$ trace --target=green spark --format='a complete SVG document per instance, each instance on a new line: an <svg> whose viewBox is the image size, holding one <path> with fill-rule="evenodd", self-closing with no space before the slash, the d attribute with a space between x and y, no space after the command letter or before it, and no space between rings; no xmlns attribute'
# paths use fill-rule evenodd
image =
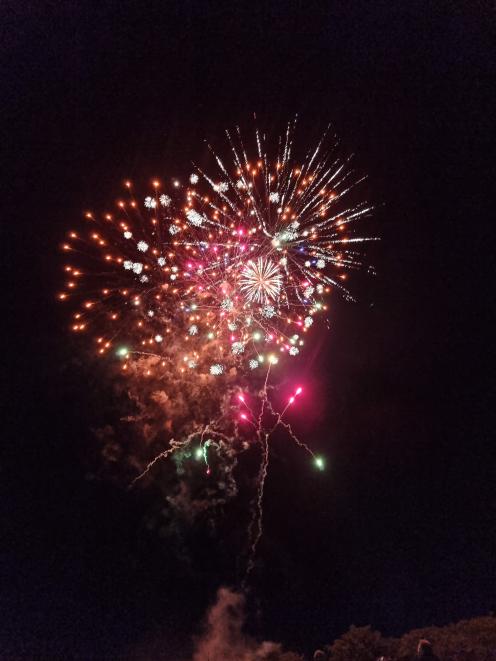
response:
<svg viewBox="0 0 496 661"><path fill-rule="evenodd" d="M324 470L325 466L325 463L323 458L319 456L316 456L314 459L315 466L320 470Z"/></svg>

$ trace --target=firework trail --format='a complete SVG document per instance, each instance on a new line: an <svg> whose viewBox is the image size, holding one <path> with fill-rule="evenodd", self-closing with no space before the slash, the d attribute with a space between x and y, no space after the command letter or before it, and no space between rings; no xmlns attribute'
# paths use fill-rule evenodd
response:
<svg viewBox="0 0 496 661"><path fill-rule="evenodd" d="M325 462L297 437L283 416L303 390L298 386L281 412L277 412L268 395L269 375L281 358L297 359L317 318L327 312L327 297L334 289L351 299L345 284L349 272L362 266L358 249L363 242L376 239L355 234L355 222L371 214L372 207L365 202L354 202L351 193L364 177L356 177L349 160L335 156L335 149L328 150L326 137L299 163L292 157L294 126L290 123L273 159L267 138L256 129L254 154L249 158L239 130L228 134L229 158L224 160L212 150L215 172L210 174L197 167L185 182L175 179L167 187L154 180L150 193L137 197L130 182L126 182L127 198L117 202L117 211L100 216L87 211L84 230L70 232L62 248L68 259L64 267L67 278L59 299L73 304L71 331L90 334L98 357L113 355L123 377L128 375L135 400L154 440L162 446L152 459L143 463L131 486L153 472L162 458L192 456L205 463L207 476L213 472L208 459L212 451L230 457L231 470L239 453L257 445L261 456L248 535L250 552L248 574L253 569L253 559L262 531L264 484L268 473L270 437L280 425L322 470ZM144 394L155 384L147 403ZM236 492L231 471L231 494Z"/></svg>

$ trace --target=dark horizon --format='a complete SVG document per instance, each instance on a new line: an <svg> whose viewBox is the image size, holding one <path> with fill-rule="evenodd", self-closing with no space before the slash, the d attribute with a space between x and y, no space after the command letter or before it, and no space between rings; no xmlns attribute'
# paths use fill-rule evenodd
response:
<svg viewBox="0 0 496 661"><path fill-rule="evenodd" d="M103 210L115 201L126 177L141 183L182 173L207 156L206 140L224 145L223 131L239 124L249 136L255 121L276 135L298 113L296 143L305 151L331 122L345 152L355 154L355 169L368 175L364 193L377 209L362 228L382 237L369 253L378 275L350 280L359 301L351 305L333 294L330 331L322 328L313 335L314 350L301 358L313 397L302 432L308 443L328 458L328 469L320 474L296 451L276 446L266 492L264 534L248 598L249 632L307 653L335 638L352 624L368 624L391 636L412 628L486 614L495 609L494 377L492 368L493 230L492 182L494 134L494 13L488 4L416 3L273 3L269 5L174 3L34 4L22 2L4 4L2 93L7 196L3 196L5 355L9 372L3 379L5 421L2 506L3 534L0 648L12 656L114 658L163 644L165 658L177 659L201 628L202 617L220 585L236 586L230 546L202 531L191 531L182 557L145 525L147 513L158 506L154 487L134 493L102 475L93 429L116 411L104 368L86 362L86 340L69 336L67 311L54 299L63 277L59 245L66 230L78 226L86 209ZM236 509L229 516L235 534Z"/></svg>

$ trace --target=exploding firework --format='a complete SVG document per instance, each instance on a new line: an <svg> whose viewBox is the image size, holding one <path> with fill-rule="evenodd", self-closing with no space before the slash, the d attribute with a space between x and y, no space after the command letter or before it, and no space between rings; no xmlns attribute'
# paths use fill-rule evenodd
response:
<svg viewBox="0 0 496 661"><path fill-rule="evenodd" d="M367 203L345 204L350 191L358 182L346 160L334 159L320 144L300 166L292 160L292 133L288 129L281 153L273 162L267 158L265 144L257 131L257 158L248 160L244 147L230 137L231 168L215 154L218 177L197 170L184 185L175 179L166 193L158 181L153 182L153 193L136 198L130 182L126 183L130 199L118 201L117 212L104 214L102 218L87 212L88 226L81 232L70 232L63 248L72 258L66 269L68 279L59 299L78 302L71 328L76 332L93 332L99 355L115 349L122 358L138 354L161 355L170 334L182 333L184 348L175 369L202 369L218 376L231 366L244 370L299 353L316 316L327 311L326 297L334 287L350 297L345 285L347 270L361 267L356 245L373 238L354 236L354 222L372 211Z"/></svg>
<svg viewBox="0 0 496 661"><path fill-rule="evenodd" d="M269 371L283 357L295 358L302 350L315 319L327 312L327 297L334 289L351 298L346 286L347 272L361 267L359 244L376 239L355 234L356 221L369 215L372 208L365 202L354 202L351 192L363 179L355 175L349 160L336 157L323 138L301 163L293 158L293 126L289 126L273 159L264 136L256 130L254 156L249 158L239 132L228 134L229 157L225 160L212 151L216 171L210 174L197 167L184 183L175 178L168 187L155 180L149 193L137 195L130 181L125 183L127 198L118 202L116 211L100 215L87 212L85 229L70 232L62 248L70 259L65 266L67 281L58 298L76 304L70 328L77 333L89 332L101 357L113 352L120 359L122 372L142 379L154 378L192 392L201 387L217 405L190 406L185 424L170 424L180 435L168 438L164 449L145 465L137 480L149 473L158 460L196 446L210 473L208 458L210 450L235 452L250 446L247 434L261 449L261 462L250 537L253 552L261 533L263 487L268 468L270 435L281 425L294 441L314 457L316 468L323 469L324 461L298 440L283 416L302 391L298 387L281 413L276 412L268 396ZM243 379L255 394L259 407L249 407L244 396L231 403ZM209 383L221 379L224 385L215 400Z"/></svg>

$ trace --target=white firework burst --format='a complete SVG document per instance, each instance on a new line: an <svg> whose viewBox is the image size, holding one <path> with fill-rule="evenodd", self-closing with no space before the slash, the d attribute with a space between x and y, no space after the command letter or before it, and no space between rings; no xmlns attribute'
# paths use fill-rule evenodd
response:
<svg viewBox="0 0 496 661"><path fill-rule="evenodd" d="M265 304L272 300L277 300L282 286L282 276L278 266L268 258L260 257L255 261L249 261L241 272L240 287L249 302Z"/></svg>

